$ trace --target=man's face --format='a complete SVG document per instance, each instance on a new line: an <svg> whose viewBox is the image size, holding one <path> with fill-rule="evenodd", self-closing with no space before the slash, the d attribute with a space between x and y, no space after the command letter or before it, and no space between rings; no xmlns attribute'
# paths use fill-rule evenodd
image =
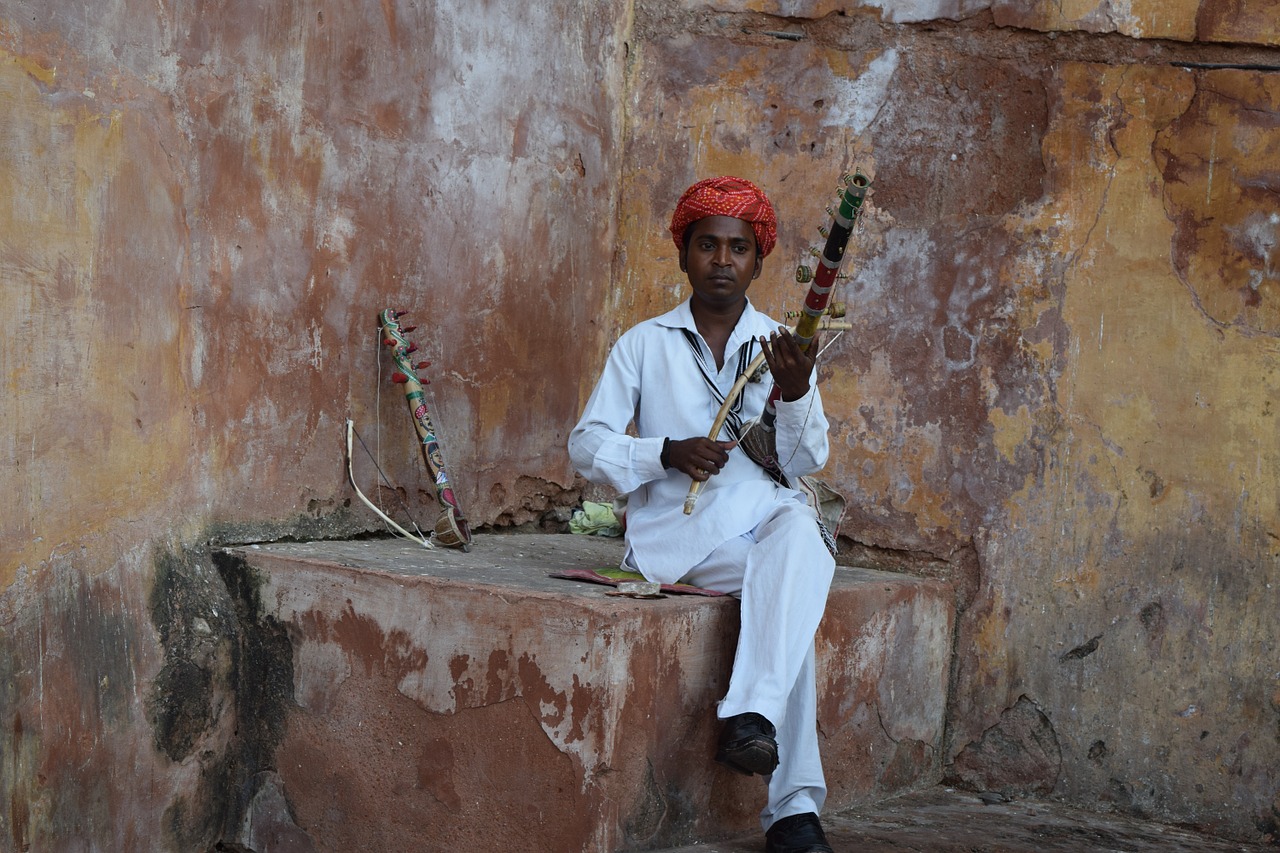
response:
<svg viewBox="0 0 1280 853"><path fill-rule="evenodd" d="M680 256L681 270L686 272L696 299L713 308L727 308L741 303L751 282L760 274L762 265L758 254L754 232L747 221L731 217L718 215L697 220L691 227Z"/></svg>

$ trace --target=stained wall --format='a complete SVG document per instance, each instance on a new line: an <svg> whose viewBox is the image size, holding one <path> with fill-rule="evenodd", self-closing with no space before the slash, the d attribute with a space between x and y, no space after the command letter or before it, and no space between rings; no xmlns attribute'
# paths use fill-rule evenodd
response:
<svg viewBox="0 0 1280 853"><path fill-rule="evenodd" d="M1060 797L1083 805L1178 821L1244 838L1280 838L1280 487L1280 273L1277 266L1280 99L1280 18L1269 3L744 3L642 5L628 103L632 139L624 175L622 253L614 305L618 327L674 304L683 295L673 247L660 227L674 197L693 179L717 173L743 174L770 189L785 227L752 296L771 313L797 309L804 292L790 274L812 245L841 172L858 167L874 177L872 196L847 254L843 292L854 327L823 355L822 380L835 449L826 473L851 499L844 528L846 559L950 577L961 596L948 741L949 781L981 790Z"/></svg>
<svg viewBox="0 0 1280 853"><path fill-rule="evenodd" d="M400 391L378 341L376 313L385 306L409 311L440 433L467 512L479 523L535 519L552 501L573 504L571 469L561 450L580 375L594 366L593 353L569 344L591 321L607 285L613 249L624 3L515 4L221 0L0 3L0 451L5 499L0 506L0 754L0 849L200 850L236 837L236 823L278 736L279 702L287 699L289 656L207 559L207 542L355 534L383 529L346 484L345 423L351 417L371 454L356 444L355 476L362 489L406 524L402 502L421 520L435 502Z"/></svg>

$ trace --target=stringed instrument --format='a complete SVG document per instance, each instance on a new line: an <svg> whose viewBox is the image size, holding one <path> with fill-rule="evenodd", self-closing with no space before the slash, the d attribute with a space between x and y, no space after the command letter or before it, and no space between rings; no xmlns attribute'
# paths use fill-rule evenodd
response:
<svg viewBox="0 0 1280 853"><path fill-rule="evenodd" d="M830 226L819 230L826 238L824 249L818 254L819 262L816 272L802 264L797 269L796 282L811 285L794 331L802 350L807 351L829 306L832 293L849 239L871 185L871 179L856 169L853 175L845 175L838 206L827 210L831 217ZM745 453L772 474L781 475L775 443L776 402L781 399L781 391L774 385L761 416L744 424L740 445ZM747 382L764 365L765 355L761 352L743 372L727 396L707 436L714 441L719 435L731 408ZM693 480L684 504L684 514L692 514L705 481Z"/></svg>
<svg viewBox="0 0 1280 853"><path fill-rule="evenodd" d="M390 348L393 360L398 370L391 375L392 382L403 385L410 413L420 440L424 460L435 487L436 495L442 511L434 529L433 540L439 544L469 552L472 540L468 524L447 473L435 428L426 405L422 384L417 371L428 366L427 361L415 364L408 357L418 348L404 336L417 327L401 326L398 320L406 313L385 309L379 313L379 322L383 336L383 343Z"/></svg>

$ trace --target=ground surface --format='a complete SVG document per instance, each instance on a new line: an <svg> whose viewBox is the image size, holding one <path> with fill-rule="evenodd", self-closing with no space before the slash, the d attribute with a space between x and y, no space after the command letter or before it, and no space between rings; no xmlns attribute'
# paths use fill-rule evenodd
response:
<svg viewBox="0 0 1280 853"><path fill-rule="evenodd" d="M1025 801L987 803L976 795L939 788L823 818L828 837L836 853L1065 853L1259 853L1278 850L1278 846L1239 843L1210 838L1183 829L1112 815L1097 815L1054 803ZM693 845L666 853L759 853L765 849L761 835L730 842Z"/></svg>

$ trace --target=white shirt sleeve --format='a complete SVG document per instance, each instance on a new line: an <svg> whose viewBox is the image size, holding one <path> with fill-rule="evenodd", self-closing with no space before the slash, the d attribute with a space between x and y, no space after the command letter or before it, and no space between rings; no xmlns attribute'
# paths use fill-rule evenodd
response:
<svg viewBox="0 0 1280 853"><path fill-rule="evenodd" d="M643 484L667 476L660 458L664 441L662 437L638 438L626 433L634 418L640 397L640 373L635 354L628 345L629 341L625 336L612 350L605 367L578 423L570 434L568 448L575 469L590 481L611 486L621 493L630 493Z"/></svg>

